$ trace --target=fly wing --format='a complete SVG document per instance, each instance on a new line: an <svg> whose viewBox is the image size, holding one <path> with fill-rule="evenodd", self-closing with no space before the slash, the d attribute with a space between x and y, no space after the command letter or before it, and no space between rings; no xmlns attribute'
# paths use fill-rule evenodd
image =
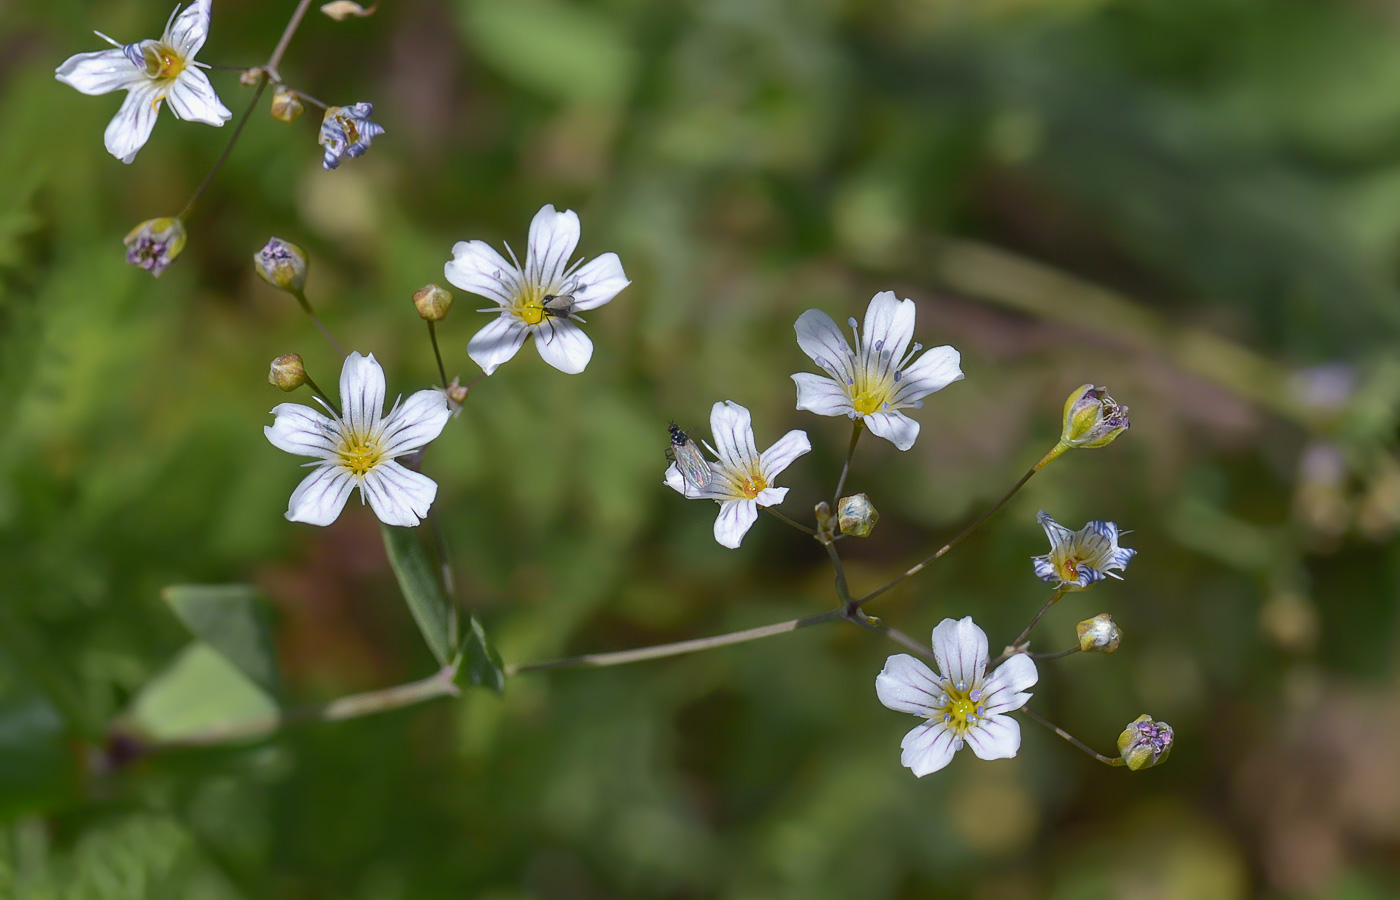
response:
<svg viewBox="0 0 1400 900"><path fill-rule="evenodd" d="M681 444L674 445L673 448L676 464L687 486L692 490L697 492L709 486L712 476L712 472L702 453L693 440L688 440Z"/></svg>

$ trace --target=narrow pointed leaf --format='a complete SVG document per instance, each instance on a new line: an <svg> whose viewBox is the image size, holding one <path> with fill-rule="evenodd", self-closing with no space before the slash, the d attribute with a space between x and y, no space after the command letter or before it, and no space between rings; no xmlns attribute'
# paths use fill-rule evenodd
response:
<svg viewBox="0 0 1400 900"><path fill-rule="evenodd" d="M454 657L451 608L437 572L418 536L415 529L384 525L382 529L385 547L398 583L411 612L431 651L443 666L448 665Z"/></svg>
<svg viewBox="0 0 1400 900"><path fill-rule="evenodd" d="M505 678L502 660L479 620L473 614L469 620L457 669L456 680L459 685L472 685L488 687L500 694L504 692Z"/></svg>
<svg viewBox="0 0 1400 900"><path fill-rule="evenodd" d="M281 690L268 607L256 588L249 585L177 585L164 589L163 598L192 634L219 652L252 681L273 696L279 695Z"/></svg>

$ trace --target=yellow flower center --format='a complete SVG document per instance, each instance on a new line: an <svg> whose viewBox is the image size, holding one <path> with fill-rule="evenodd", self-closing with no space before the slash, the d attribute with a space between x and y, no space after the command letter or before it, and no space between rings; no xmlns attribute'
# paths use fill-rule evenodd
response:
<svg viewBox="0 0 1400 900"><path fill-rule="evenodd" d="M147 75L154 79L166 80L176 78L186 67L186 61L181 55L168 45L157 42L152 42L145 45L142 49L142 55L145 65Z"/></svg>
<svg viewBox="0 0 1400 900"><path fill-rule="evenodd" d="M852 395L852 404L856 411L863 415L871 414L880 410L886 401L888 394L888 386L883 384L873 386L863 385L859 381L856 387L863 388Z"/></svg>
<svg viewBox="0 0 1400 900"><path fill-rule="evenodd" d="M740 489L744 496L751 499L755 497L769 486L766 481L760 474L751 474L740 483Z"/></svg>
<svg viewBox="0 0 1400 900"><path fill-rule="evenodd" d="M379 448L370 441L361 441L353 444L343 444L338 452L342 465L351 470L355 475L362 476L366 474L380 462L382 454Z"/></svg>
<svg viewBox="0 0 1400 900"><path fill-rule="evenodd" d="M982 718L978 713L978 702L973 700L971 695L975 691L967 690L960 690L952 686L946 686L948 702L943 708L943 718L945 725L959 735L964 734Z"/></svg>

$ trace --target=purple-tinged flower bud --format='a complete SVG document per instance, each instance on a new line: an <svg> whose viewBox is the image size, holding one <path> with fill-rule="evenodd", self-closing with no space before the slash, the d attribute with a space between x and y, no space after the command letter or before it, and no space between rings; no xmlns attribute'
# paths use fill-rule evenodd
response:
<svg viewBox="0 0 1400 900"><path fill-rule="evenodd" d="M450 292L434 283L429 283L413 294L413 302L421 318L428 321L442 321L447 315L453 301L453 296Z"/></svg>
<svg viewBox="0 0 1400 900"><path fill-rule="evenodd" d="M305 112L305 108L296 92L284 85L278 85L274 90L270 110L272 117L277 120L289 124L296 121Z"/></svg>
<svg viewBox="0 0 1400 900"><path fill-rule="evenodd" d="M1107 393L1107 388L1084 384L1070 395L1065 404L1061 442L1070 448L1099 448L1111 443L1118 435L1129 428L1128 408L1117 404Z"/></svg>
<svg viewBox="0 0 1400 900"><path fill-rule="evenodd" d="M143 268L156 277L178 257L186 244L187 233L181 219L172 217L163 217L142 222L129 232L123 240L127 250L126 258L128 263Z"/></svg>
<svg viewBox="0 0 1400 900"><path fill-rule="evenodd" d="M308 258L304 250L296 244L274 237L254 255L254 262L257 273L264 281L277 288L297 295L303 291L307 276Z"/></svg>
<svg viewBox="0 0 1400 900"><path fill-rule="evenodd" d="M879 518L879 513L865 493L841 498L838 504L838 522L841 533L857 537L866 537L871 533Z"/></svg>
<svg viewBox="0 0 1400 900"><path fill-rule="evenodd" d="M374 138L384 133L385 129L369 119L373 112L373 104L366 102L361 102L342 107L332 106L325 111L318 141L325 149L322 167L328 171L337 168L345 158L357 158L366 152Z"/></svg>
<svg viewBox="0 0 1400 900"><path fill-rule="evenodd" d="M1129 724L1116 743L1122 759L1129 769L1134 771L1155 766L1166 760L1174 743L1174 734L1172 728L1164 722L1155 721L1148 715L1144 714Z"/></svg>
<svg viewBox="0 0 1400 900"><path fill-rule="evenodd" d="M279 357L272 361L268 378L269 383L286 392L293 391L307 382L307 377L302 357L292 352Z"/></svg>
<svg viewBox="0 0 1400 900"><path fill-rule="evenodd" d="M1076 629L1080 652L1099 652L1110 654L1117 650L1121 641L1122 634L1120 629L1109 614L1104 613L1078 623Z"/></svg>

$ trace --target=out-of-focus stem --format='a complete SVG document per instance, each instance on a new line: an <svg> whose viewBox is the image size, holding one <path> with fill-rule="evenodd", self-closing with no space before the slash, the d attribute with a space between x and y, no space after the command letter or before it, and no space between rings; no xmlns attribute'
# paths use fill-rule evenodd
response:
<svg viewBox="0 0 1400 900"><path fill-rule="evenodd" d="M846 481L857 444L864 429L863 419L858 418L853 421L852 433L847 452L831 504L832 510L836 511Z"/></svg>
<svg viewBox="0 0 1400 900"><path fill-rule="evenodd" d="M255 108L267 84L266 76L259 78L254 94L237 123L224 149L210 170L196 188L177 217L183 221L189 216L198 200L228 159L237 140Z"/></svg>
<svg viewBox="0 0 1400 900"><path fill-rule="evenodd" d="M303 310L320 332L334 348L342 358L347 355L344 349L314 312L303 290L299 289L292 293Z"/></svg>
<svg viewBox="0 0 1400 900"><path fill-rule="evenodd" d="M1099 753L1028 707L1022 707L1019 712L1035 720L1086 754L1106 765L1116 767L1126 765L1121 757L1109 757Z"/></svg>
<svg viewBox="0 0 1400 900"><path fill-rule="evenodd" d="M1066 594L1064 586L1055 590L1050 597L1034 616L1022 632L1012 643L1012 648L1021 646L1028 638L1030 634L1046 612Z"/></svg>

